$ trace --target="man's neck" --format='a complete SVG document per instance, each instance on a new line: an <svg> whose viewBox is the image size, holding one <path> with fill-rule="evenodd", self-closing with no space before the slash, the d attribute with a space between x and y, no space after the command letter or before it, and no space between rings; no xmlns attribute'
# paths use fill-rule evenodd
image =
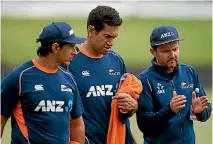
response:
<svg viewBox="0 0 213 144"><path fill-rule="evenodd" d="M167 73L170 74L174 72L174 68L167 68Z"/></svg>
<svg viewBox="0 0 213 144"><path fill-rule="evenodd" d="M175 71L175 67L173 68L169 68L158 63L156 59L155 61L155 65L156 64L160 66L165 67L167 74L170 74L174 72Z"/></svg>
<svg viewBox="0 0 213 144"><path fill-rule="evenodd" d="M97 57L101 57L102 55L102 54L97 53L93 48L91 43L87 40L82 44L83 46L83 48L85 52L91 54L89 55L93 55Z"/></svg>
<svg viewBox="0 0 213 144"><path fill-rule="evenodd" d="M36 60L40 66L41 66L47 69L54 70L58 68L59 64L60 63L57 63L54 57L50 54L48 56L44 57L38 57Z"/></svg>

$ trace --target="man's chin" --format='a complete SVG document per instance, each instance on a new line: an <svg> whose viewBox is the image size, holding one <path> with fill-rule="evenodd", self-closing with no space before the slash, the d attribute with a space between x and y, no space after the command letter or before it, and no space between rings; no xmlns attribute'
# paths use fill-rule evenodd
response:
<svg viewBox="0 0 213 144"><path fill-rule="evenodd" d="M178 65L175 64L173 65L168 65L167 68L170 69L176 69L174 68Z"/></svg>
<svg viewBox="0 0 213 144"><path fill-rule="evenodd" d="M108 54L108 51L104 51L100 54L104 55Z"/></svg>
<svg viewBox="0 0 213 144"><path fill-rule="evenodd" d="M177 62L170 62L169 64L168 62L168 67L176 67L177 66Z"/></svg>
<svg viewBox="0 0 213 144"><path fill-rule="evenodd" d="M67 62L69 61L63 63L65 64L62 65L69 66L71 62L72 61Z"/></svg>

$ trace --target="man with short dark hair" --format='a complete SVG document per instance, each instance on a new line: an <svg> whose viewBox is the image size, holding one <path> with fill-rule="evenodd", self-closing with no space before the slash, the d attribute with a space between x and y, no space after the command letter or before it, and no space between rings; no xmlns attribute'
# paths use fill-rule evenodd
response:
<svg viewBox="0 0 213 144"><path fill-rule="evenodd" d="M84 112L83 116L85 124L86 134L87 137L86 142L87 144L117 144L116 140L112 143L112 138L122 139L126 144L131 144L135 143L130 129L130 124L128 118L134 114L136 110L138 105L137 101L130 95L126 93L119 93L115 94L117 91L118 85L122 75L126 72L125 64L121 57L111 50L115 40L119 33L119 29L122 23L122 19L119 14L114 8L107 6L98 6L89 13L87 24L87 40L82 44L78 48L78 54L73 58L72 62L69 67L69 72L70 70L76 79L84 108ZM109 129L109 125L113 127L110 123L111 105L112 99L112 95L117 101L117 107L125 111L124 113L120 112L120 119L125 127L125 130L121 132L126 136L122 137L120 132L110 137L112 133L108 131ZM116 125L113 126L116 127L118 126Z"/></svg>
<svg viewBox="0 0 213 144"><path fill-rule="evenodd" d="M192 66L178 62L179 58L179 41L184 40L179 38L176 28L172 26L159 26L154 29L150 37L150 46L151 44L150 52L154 57L152 60L152 65L141 73L140 73L138 77L141 81L144 89L140 96L137 113L136 112L138 126L144 136L144 144L195 144L195 135L192 121L195 117L198 121L204 122L209 119L211 112L211 106L206 95L203 87L199 79L198 74Z"/></svg>
<svg viewBox="0 0 213 144"><path fill-rule="evenodd" d="M64 22L54 22L44 27L36 42L41 42L41 45L37 51L38 58L26 62L9 73L3 80L1 84L1 136L2 136L4 127L9 117L11 117L12 131L11 144L28 144L32 143L43 144L84 144L85 138L85 134L84 123L82 117L82 107L80 98L76 83L72 75L59 66L60 64L69 63L74 55L76 55L75 44L80 44L86 40L83 38L76 37L70 25Z"/></svg>

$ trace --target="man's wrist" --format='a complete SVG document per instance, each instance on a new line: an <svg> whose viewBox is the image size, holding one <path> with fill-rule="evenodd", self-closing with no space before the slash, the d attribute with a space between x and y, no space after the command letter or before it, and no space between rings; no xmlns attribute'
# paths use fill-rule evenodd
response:
<svg viewBox="0 0 213 144"><path fill-rule="evenodd" d="M137 111L138 107L138 101L134 99L133 100L133 104L130 103L132 107L133 108L129 111Z"/></svg>

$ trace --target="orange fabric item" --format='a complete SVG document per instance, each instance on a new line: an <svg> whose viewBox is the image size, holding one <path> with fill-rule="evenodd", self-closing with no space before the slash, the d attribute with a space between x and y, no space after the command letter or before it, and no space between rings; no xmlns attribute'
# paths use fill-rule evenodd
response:
<svg viewBox="0 0 213 144"><path fill-rule="evenodd" d="M107 144L125 144L126 125L122 123L120 119L119 118L119 114L117 104L117 100L115 99L113 99L111 105L111 112L109 125L107 137ZM139 98L139 94L141 93L143 88L142 87L141 81L139 80L133 75L129 73L126 73L121 77L119 87L117 91L117 93L126 93L131 95L134 99L138 99ZM122 112L125 112L121 110L119 110Z"/></svg>
<svg viewBox="0 0 213 144"><path fill-rule="evenodd" d="M23 114L20 101L19 101L16 107L13 112L13 115L15 118L21 132L25 138L28 142L29 143L28 131L28 127L26 125Z"/></svg>
<svg viewBox="0 0 213 144"><path fill-rule="evenodd" d="M69 144L81 144L79 142L75 141L70 141Z"/></svg>

